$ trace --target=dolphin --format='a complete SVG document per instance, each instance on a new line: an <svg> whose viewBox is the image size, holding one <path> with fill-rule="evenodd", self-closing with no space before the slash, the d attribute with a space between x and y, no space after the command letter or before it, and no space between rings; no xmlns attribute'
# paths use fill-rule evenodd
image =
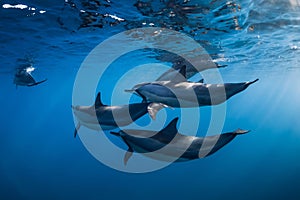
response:
<svg viewBox="0 0 300 200"><path fill-rule="evenodd" d="M124 90L127 92L132 92L137 95L143 98L144 102L150 101L151 102L161 103L168 106L173 107L192 107L205 106L216 105L220 104L224 102L236 94L243 91L249 86L254 83L258 81L259 79L253 81L238 83L212 84L201 83L204 81L192 82L187 80L185 75L186 70L186 66L183 66L175 77L174 74L172 80L166 81L160 81L148 82L135 85L131 90Z"/></svg>
<svg viewBox="0 0 300 200"><path fill-rule="evenodd" d="M187 136L182 134L178 132L176 125L178 121L178 117L176 117L164 128L158 132L154 131L142 130L121 130L118 132L111 132L111 134L115 135L121 138L128 147L128 149L124 157L124 164L126 165L133 152L142 153L145 155L157 160L168 161L172 161L179 162L192 160L209 156L216 152L231 141L238 135L245 134L249 132L248 130L244 130L238 129L236 131L225 133L219 135L202 137L191 136ZM206 152L204 154L201 152Z"/></svg>
<svg viewBox="0 0 300 200"><path fill-rule="evenodd" d="M38 82L36 81L35 80L31 74L31 71L34 71L29 69L35 69L30 67L28 68L19 69L15 75L14 80L14 84L16 84L16 88L18 86L27 86L29 87L38 85L46 81L48 80L46 79Z"/></svg>
<svg viewBox="0 0 300 200"><path fill-rule="evenodd" d="M148 112L151 118L154 119L156 118L156 113L165 106L158 103L137 103L126 105L116 106L112 106L104 105L101 100L101 95L100 91L97 95L94 105L90 106L72 106L73 111L78 120L78 123L75 129L74 133L74 137L76 137L78 131L81 125L83 125L91 129L96 130L100 130L100 125L102 130L111 130L120 127L128 125L135 121L144 115Z"/></svg>
<svg viewBox="0 0 300 200"><path fill-rule="evenodd" d="M189 64L188 63L185 65L181 65L181 66L177 65L173 65L173 67L165 72L160 77L155 80L158 81L165 81L172 80L174 76L176 76L178 72L182 67L182 66L186 66L186 70L185 74L186 78L190 78L201 71L205 70L206 69L211 69L209 68L199 68L198 66L197 70ZM228 66L226 65L220 65L216 63L215 64L215 68L224 68ZM200 71L197 71L198 70Z"/></svg>

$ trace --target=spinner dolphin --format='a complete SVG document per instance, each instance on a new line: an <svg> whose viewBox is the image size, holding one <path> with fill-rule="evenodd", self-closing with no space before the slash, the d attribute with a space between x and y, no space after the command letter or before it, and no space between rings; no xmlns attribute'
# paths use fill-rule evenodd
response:
<svg viewBox="0 0 300 200"><path fill-rule="evenodd" d="M184 65L177 74L172 76L172 79L167 81L159 81L143 83L135 85L132 90L124 90L127 92L132 92L137 95L143 98L143 102L152 102L161 103L173 107L192 107L205 106L216 105L220 104L224 102L236 94L240 93L252 84L259 80L258 79L248 82L236 83L214 84L209 84L203 83L203 80L196 82L187 81L185 76L186 68Z"/></svg>
<svg viewBox="0 0 300 200"><path fill-rule="evenodd" d="M101 96L100 91L97 95L94 105L90 106L72 106L73 111L78 120L78 123L75 129L74 133L74 137L76 137L78 131L81 125L83 125L91 129L100 130L100 125L102 130L110 130L119 127L125 126L135 121L144 115L148 112L152 119L155 119L157 112L164 107L162 104L152 103L136 103L127 105L113 106L104 105L101 100Z"/></svg>
<svg viewBox="0 0 300 200"><path fill-rule="evenodd" d="M14 80L14 84L16 84L16 86L26 86L30 87L33 86L38 85L48 80L46 79L38 82L36 81L35 80L31 74L31 70L32 71L35 69L31 67L27 67L29 68L23 68L18 70L15 75Z"/></svg>
<svg viewBox="0 0 300 200"><path fill-rule="evenodd" d="M179 118L175 118L164 128L158 132L145 130L121 130L118 132L111 132L111 134L115 135L121 138L128 147L128 149L124 157L124 164L126 165L133 152L141 153L154 159L166 161L174 161L178 162L183 161L187 161L205 157L210 155L216 152L231 141L238 135L244 134L250 132L246 130L237 129L236 131L225 133L219 135L202 137L188 136L178 133L178 130L176 126L178 119ZM156 152L152 154L147 154L152 152ZM208 152L204 154L200 152Z"/></svg>

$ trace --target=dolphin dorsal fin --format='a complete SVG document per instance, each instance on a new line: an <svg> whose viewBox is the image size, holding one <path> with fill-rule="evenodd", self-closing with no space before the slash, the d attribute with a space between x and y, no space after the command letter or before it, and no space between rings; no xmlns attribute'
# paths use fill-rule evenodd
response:
<svg viewBox="0 0 300 200"><path fill-rule="evenodd" d="M101 94L102 93L98 92L94 105L96 109L102 106L104 106L104 105L101 100Z"/></svg>
<svg viewBox="0 0 300 200"><path fill-rule="evenodd" d="M201 79L197 82L200 83L204 83L204 79Z"/></svg>
<svg viewBox="0 0 300 200"><path fill-rule="evenodd" d="M177 123L179 118L177 117L175 118L164 128L159 132L162 134L164 134L162 135L166 138L164 139L171 140L176 136L177 132L178 134Z"/></svg>
<svg viewBox="0 0 300 200"><path fill-rule="evenodd" d="M179 72L185 79L186 77L186 65L184 65L180 68Z"/></svg>
<svg viewBox="0 0 300 200"><path fill-rule="evenodd" d="M186 79L186 65L183 65L178 72L171 80L172 82L177 83L184 82L188 81Z"/></svg>

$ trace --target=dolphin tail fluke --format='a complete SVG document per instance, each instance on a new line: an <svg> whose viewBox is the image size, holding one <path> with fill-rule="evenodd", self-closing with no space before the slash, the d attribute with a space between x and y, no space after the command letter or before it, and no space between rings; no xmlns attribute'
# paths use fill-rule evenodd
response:
<svg viewBox="0 0 300 200"><path fill-rule="evenodd" d="M245 134L250 132L250 130L236 129L238 130L234 131L234 134L239 135Z"/></svg>
<svg viewBox="0 0 300 200"><path fill-rule="evenodd" d="M246 87L247 87L252 84L258 81L260 79L255 79L254 81L246 82Z"/></svg>
<svg viewBox="0 0 300 200"><path fill-rule="evenodd" d="M150 103L147 108L149 114L152 119L155 120L156 118L156 114L162 109L168 107L167 105L160 103Z"/></svg>
<svg viewBox="0 0 300 200"><path fill-rule="evenodd" d="M79 122L75 128L74 133L74 137L75 139L78 133L78 129L79 130L81 125L80 124Z"/></svg>
<svg viewBox="0 0 300 200"><path fill-rule="evenodd" d="M38 85L48 80L49 79L45 79L43 80L38 82L32 83L34 84L26 85L29 87Z"/></svg>

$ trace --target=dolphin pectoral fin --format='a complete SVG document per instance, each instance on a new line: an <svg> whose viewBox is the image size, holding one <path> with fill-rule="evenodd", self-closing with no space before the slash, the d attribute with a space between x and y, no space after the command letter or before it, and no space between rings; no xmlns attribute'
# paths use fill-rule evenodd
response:
<svg viewBox="0 0 300 200"><path fill-rule="evenodd" d="M79 128L80 129L81 124L79 122L75 128L74 133L74 137L75 139L78 133Z"/></svg>
<svg viewBox="0 0 300 200"><path fill-rule="evenodd" d="M124 161L124 165L127 165L128 160L130 159L133 153L133 150L130 148L129 147L126 153L125 152L123 163Z"/></svg>
<svg viewBox="0 0 300 200"><path fill-rule="evenodd" d="M124 156L124 161L123 159L124 165L127 165L128 160L129 160L133 153L133 149L132 149L127 141L121 136L119 132L116 132L110 131L111 134L122 138L123 142L128 146L128 149Z"/></svg>
<svg viewBox="0 0 300 200"><path fill-rule="evenodd" d="M74 131L74 137L75 139L78 133L77 128L75 128Z"/></svg>
<svg viewBox="0 0 300 200"><path fill-rule="evenodd" d="M148 105L147 109L150 116L154 121L156 118L156 114L162 109L168 107L167 105L160 103L152 103Z"/></svg>
<svg viewBox="0 0 300 200"><path fill-rule="evenodd" d="M237 130L233 132L234 134L238 135L245 134L250 132L250 130L237 129Z"/></svg>
<svg viewBox="0 0 300 200"><path fill-rule="evenodd" d="M120 134L121 133L111 132L110 133L117 136L120 136L124 142L128 147L128 149L124 156L123 163L124 161L124 165L127 165L128 160L129 160L133 153L134 152L130 145Z"/></svg>
<svg viewBox="0 0 300 200"><path fill-rule="evenodd" d="M38 85L48 80L49 79L46 79L38 82L36 82L32 84L26 85L29 87Z"/></svg>

